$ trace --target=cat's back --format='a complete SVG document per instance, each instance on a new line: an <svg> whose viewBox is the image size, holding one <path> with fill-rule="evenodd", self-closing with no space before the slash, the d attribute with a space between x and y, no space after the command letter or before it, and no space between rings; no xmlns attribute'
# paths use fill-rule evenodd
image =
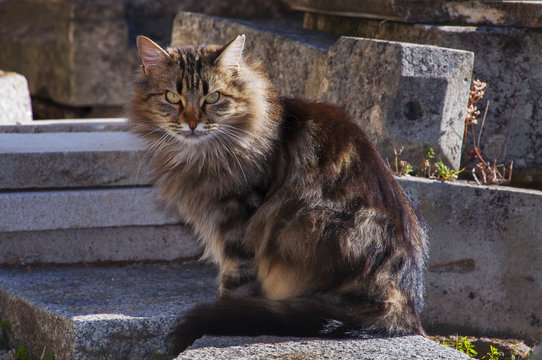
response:
<svg viewBox="0 0 542 360"><path fill-rule="evenodd" d="M318 172L321 177L329 177L329 181L334 181L347 177L351 180L362 177L367 181L380 179L389 182L393 182L391 173L369 139L356 122L339 107L329 104L304 99L292 98L281 98L284 111L282 127L282 141L291 159L299 156L298 162L310 162L313 170Z"/></svg>

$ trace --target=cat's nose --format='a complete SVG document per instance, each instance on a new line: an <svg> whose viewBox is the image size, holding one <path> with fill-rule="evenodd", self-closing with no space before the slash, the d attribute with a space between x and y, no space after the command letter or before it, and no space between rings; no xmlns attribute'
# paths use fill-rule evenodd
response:
<svg viewBox="0 0 542 360"><path fill-rule="evenodd" d="M196 129L197 125L197 121L188 121L189 128L193 131Z"/></svg>

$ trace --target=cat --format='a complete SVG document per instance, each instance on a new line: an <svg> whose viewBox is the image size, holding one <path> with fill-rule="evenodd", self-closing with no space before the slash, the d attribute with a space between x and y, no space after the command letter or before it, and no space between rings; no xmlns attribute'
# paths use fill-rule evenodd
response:
<svg viewBox="0 0 542 360"><path fill-rule="evenodd" d="M135 132L147 140L152 160L152 180L162 199L177 209L187 224L191 225L204 246L204 256L218 265L219 298L212 304L199 304L179 320L169 336L173 355L181 352L203 335L276 335L314 337L340 337L371 333L387 335L425 334L419 318L423 305L425 263L427 259L427 240L423 223L389 169L358 125L338 107L313 101L279 96L259 62L244 54L245 36L241 34L226 45L192 46L164 49L143 35L136 39L143 64L134 83L134 94L129 106L129 118Z"/></svg>

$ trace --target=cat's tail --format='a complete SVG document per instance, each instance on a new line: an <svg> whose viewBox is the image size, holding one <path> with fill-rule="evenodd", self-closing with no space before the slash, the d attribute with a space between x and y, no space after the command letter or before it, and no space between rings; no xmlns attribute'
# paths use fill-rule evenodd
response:
<svg viewBox="0 0 542 360"><path fill-rule="evenodd" d="M284 300L272 300L256 298L234 298L224 297L211 304L198 305L182 318L169 335L173 356L183 351L197 339L204 335L227 336L252 336L267 335L301 337L338 338L350 337L370 333L378 333L390 335L389 331L373 326L383 314L378 306L372 303L363 304L363 311L356 310L355 314L340 305L331 306L319 300L310 298L299 298ZM356 308L361 309L358 302Z"/></svg>

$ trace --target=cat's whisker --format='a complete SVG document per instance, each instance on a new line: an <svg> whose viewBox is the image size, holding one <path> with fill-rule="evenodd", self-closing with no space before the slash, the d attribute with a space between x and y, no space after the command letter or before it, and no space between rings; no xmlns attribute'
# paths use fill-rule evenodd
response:
<svg viewBox="0 0 542 360"><path fill-rule="evenodd" d="M147 159L149 155L150 154L154 152L155 154L155 149L157 145L161 142L165 135L167 135L167 131L155 142L152 143L147 149L147 150L142 158L139 163L138 166L136 173L136 182L139 178L141 168ZM162 129L161 128L157 128L153 130L148 132L143 136L148 136L156 132L162 131Z"/></svg>

